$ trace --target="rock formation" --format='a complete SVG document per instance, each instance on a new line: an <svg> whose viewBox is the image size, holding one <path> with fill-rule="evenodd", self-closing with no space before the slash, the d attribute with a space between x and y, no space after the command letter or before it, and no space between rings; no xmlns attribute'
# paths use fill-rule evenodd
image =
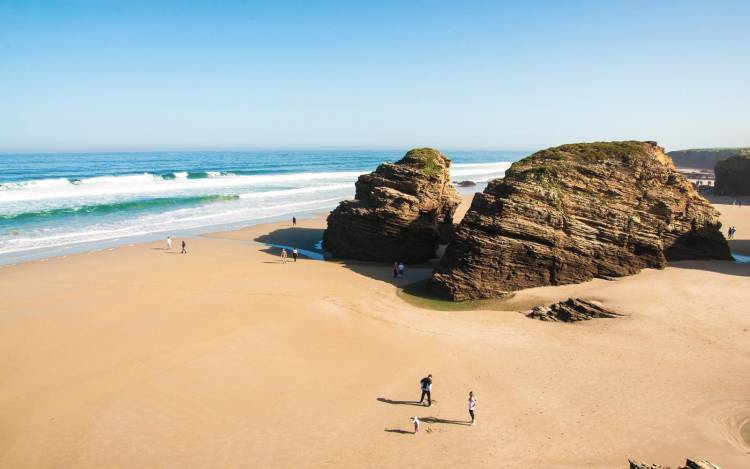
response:
<svg viewBox="0 0 750 469"><path fill-rule="evenodd" d="M687 459L685 465L675 468L678 469L721 469L719 466L715 465L710 462L703 460L695 460ZM659 465L653 464L647 464L640 461L634 460L629 460L629 469L669 469Z"/></svg>
<svg viewBox="0 0 750 469"><path fill-rule="evenodd" d="M715 175L715 189L718 194L737 196L742 195L750 195L750 152L741 154L717 162L714 169Z"/></svg>
<svg viewBox="0 0 750 469"><path fill-rule="evenodd" d="M704 169L713 169L718 161L737 155L742 154L750 155L750 148L710 148L706 149L694 149L671 151L666 154L671 157L676 167L681 168Z"/></svg>
<svg viewBox="0 0 750 469"><path fill-rule="evenodd" d="M372 173L360 176L356 184L355 200L344 201L329 215L323 241L324 249L331 252L335 257L377 261L422 262L434 257L439 244L448 242L453 228L453 215L460 201L460 196L450 182L449 168L450 160L438 151L430 148L411 149L400 161L393 164L382 164Z"/></svg>
<svg viewBox="0 0 750 469"><path fill-rule="evenodd" d="M465 180L463 181L457 182L456 185L460 187L471 187L476 186L476 183L473 181L469 180Z"/></svg>
<svg viewBox="0 0 750 469"><path fill-rule="evenodd" d="M533 308L527 315L527 317L544 321L561 322L572 322L588 320L596 318L614 318L621 317L622 315L608 310L591 302L580 299L575 299L571 298L567 300L546 306L538 306Z"/></svg>
<svg viewBox="0 0 750 469"><path fill-rule="evenodd" d="M731 259L727 243L720 231L719 215L712 207L675 168L670 159L655 142L628 141L565 145L540 151L513 164L502 180L491 181L483 193L476 194L469 210L461 222L428 286L437 295L454 300L502 297L513 291L531 287L577 283L597 277L607 278L634 274L644 268L663 268L668 260L703 259Z"/></svg>

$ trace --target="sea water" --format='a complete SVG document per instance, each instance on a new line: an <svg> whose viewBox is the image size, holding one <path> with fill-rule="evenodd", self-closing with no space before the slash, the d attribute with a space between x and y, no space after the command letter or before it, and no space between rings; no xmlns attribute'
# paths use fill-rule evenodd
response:
<svg viewBox="0 0 750 469"><path fill-rule="evenodd" d="M341 200L353 197L355 181L360 174L374 170L380 163L397 161L404 151L254 151L250 152L181 152L46 154L0 154L0 264L4 264L146 240L239 227L261 222L331 210ZM454 181L471 180L480 184L463 192L480 190L487 181L501 176L512 163L530 152L499 151L446 151L453 162L451 172Z"/></svg>

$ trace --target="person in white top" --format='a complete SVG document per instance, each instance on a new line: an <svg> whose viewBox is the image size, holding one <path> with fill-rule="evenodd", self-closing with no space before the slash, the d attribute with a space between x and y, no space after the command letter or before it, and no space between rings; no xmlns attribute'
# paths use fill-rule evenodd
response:
<svg viewBox="0 0 750 469"><path fill-rule="evenodd" d="M413 421L414 430L414 434L416 434L418 431L419 433L420 423L419 419L415 416L411 418Z"/></svg>
<svg viewBox="0 0 750 469"><path fill-rule="evenodd" d="M473 391L469 391L468 404L468 411L470 415L471 419L471 425L474 425L475 421L475 415L474 411L476 407L477 401L476 397L473 395Z"/></svg>
<svg viewBox="0 0 750 469"><path fill-rule="evenodd" d="M172 242L171 237L168 236L166 240L167 248L169 250L171 250L171 246Z"/></svg>

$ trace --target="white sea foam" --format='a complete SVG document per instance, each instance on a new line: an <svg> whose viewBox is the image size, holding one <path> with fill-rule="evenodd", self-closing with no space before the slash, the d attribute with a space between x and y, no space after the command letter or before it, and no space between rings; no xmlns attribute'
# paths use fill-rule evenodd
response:
<svg viewBox="0 0 750 469"><path fill-rule="evenodd" d="M218 189L247 186L277 185L302 182L319 183L334 180L355 180L360 172L310 172L308 173L274 174L269 175L225 176L202 179L189 179L183 178L167 179L148 173L137 175L115 176L104 176L82 179L76 185L65 179L43 180L3 184L0 188L0 203L34 201L49 199L58 199L84 197L138 195L154 193L189 192L197 190Z"/></svg>
<svg viewBox="0 0 750 469"><path fill-rule="evenodd" d="M512 163L508 162L500 162L496 163L470 164L453 164L451 168L451 175L453 179L461 178L464 179L471 178L479 182L484 182L494 178L503 177L506 171Z"/></svg>
<svg viewBox="0 0 750 469"><path fill-rule="evenodd" d="M341 196L310 200L299 200L267 205L248 205L238 206L229 204L231 208L217 210L206 206L193 209L180 209L158 214L153 214L122 220L106 227L95 225L85 230L79 230L48 235L34 232L32 236L17 237L12 239L0 240L0 254L14 253L42 248L52 248L83 243L98 242L162 232L169 232L260 219L282 215L299 211L320 210L332 207L347 196Z"/></svg>

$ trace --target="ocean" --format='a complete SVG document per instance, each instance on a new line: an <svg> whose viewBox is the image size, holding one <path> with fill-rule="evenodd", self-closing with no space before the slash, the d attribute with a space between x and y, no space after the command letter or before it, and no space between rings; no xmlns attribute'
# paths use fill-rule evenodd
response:
<svg viewBox="0 0 750 469"><path fill-rule="evenodd" d="M250 151L246 152L191 152L0 154L0 265L173 236L196 234L223 229L233 229L252 224L305 215L332 209L339 201L354 196L354 183L359 175L373 170L381 163L399 160L405 151ZM480 184L462 192L481 190L485 182L502 175L512 162L526 156L529 152L505 151L454 151L445 153L452 159L452 177L455 181L471 180Z"/></svg>

